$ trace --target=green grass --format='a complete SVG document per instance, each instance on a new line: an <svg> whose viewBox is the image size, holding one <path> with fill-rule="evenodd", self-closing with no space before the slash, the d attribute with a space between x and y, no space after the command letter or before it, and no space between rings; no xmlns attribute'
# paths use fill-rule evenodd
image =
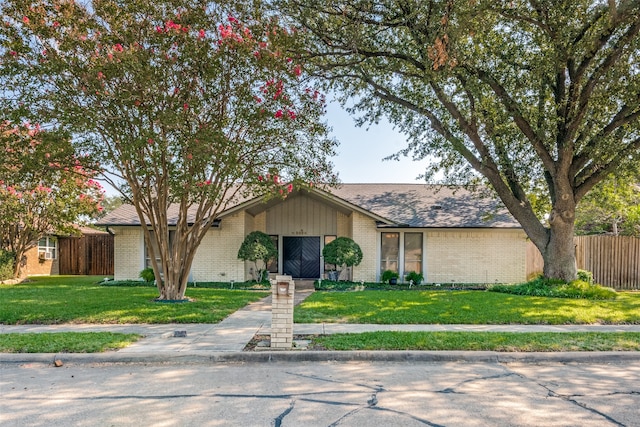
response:
<svg viewBox="0 0 640 427"><path fill-rule="evenodd" d="M101 352L123 348L138 340L142 336L135 334L128 334L104 332L89 332L85 333L71 332L62 332L58 333L20 333L0 334L0 352L7 353L88 353Z"/></svg>
<svg viewBox="0 0 640 427"><path fill-rule="evenodd" d="M596 323L615 324L640 324L640 293L620 292L615 300L566 299L513 295L486 291L365 291L363 292L316 292L304 301L294 312L294 322L299 323L353 323L386 324L592 324Z"/></svg>
<svg viewBox="0 0 640 427"><path fill-rule="evenodd" d="M7 324L112 323L217 323L238 309L267 295L267 292L260 292L199 288L189 288L186 294L193 302L171 304L154 302L158 294L156 287L130 287L100 286L101 277L73 276L32 277L29 282L13 285L0 285L0 323Z"/></svg>
<svg viewBox="0 0 640 427"><path fill-rule="evenodd" d="M384 331L356 334L336 334L312 337L312 347L330 350L421 350L444 351L463 350L467 351L534 352L593 351L640 351L640 333L628 332L602 333L531 333L475 332L399 332Z"/></svg>

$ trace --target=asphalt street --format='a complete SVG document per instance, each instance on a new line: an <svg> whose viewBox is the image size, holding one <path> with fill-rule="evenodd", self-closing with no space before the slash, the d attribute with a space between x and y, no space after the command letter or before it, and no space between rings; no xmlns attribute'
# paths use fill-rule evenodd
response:
<svg viewBox="0 0 640 427"><path fill-rule="evenodd" d="M640 427L640 362L598 363L406 362L316 362L290 361L254 363L68 363L58 369L49 363L0 364L0 424L4 426L165 426L368 426L572 426L591 427L614 426Z"/></svg>

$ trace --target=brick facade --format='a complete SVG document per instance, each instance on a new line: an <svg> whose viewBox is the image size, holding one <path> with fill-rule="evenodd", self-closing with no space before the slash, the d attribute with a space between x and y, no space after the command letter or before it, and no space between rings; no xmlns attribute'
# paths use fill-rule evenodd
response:
<svg viewBox="0 0 640 427"><path fill-rule="evenodd" d="M352 238L362 248L363 258L361 264L353 268L352 277L354 281L374 282L380 279L380 257L381 233L387 231L400 233L400 244L399 267L403 269L403 232L422 233L422 272L426 283L511 283L525 280L526 235L520 228L378 228L376 219L356 209L349 214L332 208L318 208L318 201L311 201L306 209L315 209L314 213L309 213L310 223L304 223L304 203L298 200L290 211L284 210L282 205L252 214L245 211L239 211L223 217L219 228L212 228L203 240L195 257L191 272L191 280L198 282L211 281L244 281L252 278L253 263L237 260L237 252L246 235L252 231L257 230L278 235L282 246L282 237L287 235L287 222L270 217L274 212L281 213L291 219L292 229L319 236L335 234ZM144 252L142 232L138 227L110 227L115 234L115 279L136 279L144 264ZM274 231L274 224L281 228Z"/></svg>

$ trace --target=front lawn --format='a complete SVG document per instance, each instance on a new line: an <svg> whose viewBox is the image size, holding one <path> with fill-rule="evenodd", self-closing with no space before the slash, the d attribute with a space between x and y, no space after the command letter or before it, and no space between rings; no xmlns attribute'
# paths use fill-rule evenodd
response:
<svg viewBox="0 0 640 427"><path fill-rule="evenodd" d="M364 291L362 292L316 292L304 301L294 312L294 322L299 323L357 323L380 324L593 324L597 323L614 324L640 324L640 293L620 292L615 300L565 299L514 295L482 291Z"/></svg>
<svg viewBox="0 0 640 427"><path fill-rule="evenodd" d="M124 348L137 341L141 336L137 334L128 334L105 332L62 332L58 333L18 333L0 334L0 352L9 353L93 353Z"/></svg>
<svg viewBox="0 0 640 427"><path fill-rule="evenodd" d="M185 295L194 301L186 303L158 303L153 300L159 295L155 287L134 287L102 286L98 283L103 277L70 276L31 277L28 282L14 285L0 285L0 324L112 323L216 323L241 308L268 295L268 292L262 292L197 288L189 288Z"/></svg>
<svg viewBox="0 0 640 427"><path fill-rule="evenodd" d="M629 332L615 333L515 333L493 332L413 332L382 331L356 334L336 334L311 337L312 347L330 350L409 350L432 351L467 351L538 352L587 351L640 351L640 333Z"/></svg>

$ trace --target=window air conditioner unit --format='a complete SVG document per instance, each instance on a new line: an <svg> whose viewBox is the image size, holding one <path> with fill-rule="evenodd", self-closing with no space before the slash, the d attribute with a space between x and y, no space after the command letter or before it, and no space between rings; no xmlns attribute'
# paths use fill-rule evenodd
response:
<svg viewBox="0 0 640 427"><path fill-rule="evenodd" d="M49 252L45 252L45 254L44 259L49 260L53 259L52 258L52 254Z"/></svg>

